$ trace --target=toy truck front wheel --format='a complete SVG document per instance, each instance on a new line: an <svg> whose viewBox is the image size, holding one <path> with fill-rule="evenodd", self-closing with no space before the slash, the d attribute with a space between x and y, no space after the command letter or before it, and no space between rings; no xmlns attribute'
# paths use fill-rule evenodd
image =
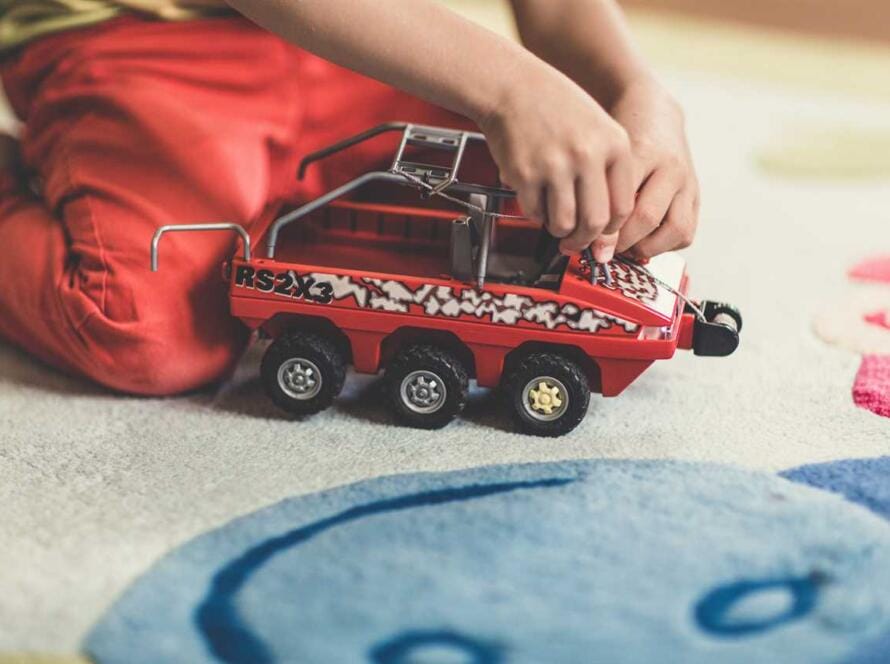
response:
<svg viewBox="0 0 890 664"><path fill-rule="evenodd" d="M261 367L262 379L270 398L282 409L294 415L311 415L329 407L342 390L346 373L346 362L334 343L316 334L293 331L284 334L271 344L264 356Z"/></svg>
<svg viewBox="0 0 890 664"><path fill-rule="evenodd" d="M502 386L514 420L521 431L532 435L554 437L569 433L582 421L587 411L590 399L590 387L586 376L578 364L561 355L549 353L534 353L521 360L507 375Z"/></svg>

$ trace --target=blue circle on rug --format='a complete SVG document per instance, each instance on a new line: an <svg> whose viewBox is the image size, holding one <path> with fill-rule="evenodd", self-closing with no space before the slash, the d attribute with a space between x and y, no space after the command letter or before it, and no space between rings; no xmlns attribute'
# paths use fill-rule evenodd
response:
<svg viewBox="0 0 890 664"><path fill-rule="evenodd" d="M781 474L790 480L842 495L848 500L866 507L886 519L890 521L890 456L876 458L852 459L816 464L804 465ZM886 664L890 659L890 630L843 660L852 664Z"/></svg>
<svg viewBox="0 0 890 664"><path fill-rule="evenodd" d="M890 456L876 458L852 459L816 464L804 465L780 474L793 481L840 494L851 501L864 506L890 521Z"/></svg>
<svg viewBox="0 0 890 664"><path fill-rule="evenodd" d="M122 596L88 637L85 649L100 664L137 664L163 662L433 664L500 664L664 661L665 653L680 662L833 662L851 655L890 627L890 527L869 512L838 497L767 474L714 465L658 461L581 461L490 467L457 472L386 477L283 501L198 537L164 558Z"/></svg>

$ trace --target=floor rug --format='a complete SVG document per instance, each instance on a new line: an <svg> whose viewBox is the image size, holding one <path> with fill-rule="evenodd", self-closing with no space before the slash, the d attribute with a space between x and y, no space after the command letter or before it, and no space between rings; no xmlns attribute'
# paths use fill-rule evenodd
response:
<svg viewBox="0 0 890 664"><path fill-rule="evenodd" d="M840 662L890 628L890 525L850 502L769 475L714 465L662 462L583 461L570 463L499 466L457 472L380 478L276 504L200 537L165 558L130 589L87 639L87 650L99 664L317 662L409 662L562 663L658 661L661 653L683 662ZM796 473L814 484L815 469Z"/></svg>

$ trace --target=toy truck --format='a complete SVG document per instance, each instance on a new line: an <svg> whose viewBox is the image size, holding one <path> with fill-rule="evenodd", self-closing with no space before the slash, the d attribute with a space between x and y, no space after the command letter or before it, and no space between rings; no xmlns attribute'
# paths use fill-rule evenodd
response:
<svg viewBox="0 0 890 664"><path fill-rule="evenodd" d="M694 302L686 297L688 282L683 258L673 253L657 256L645 268L626 259L596 266L591 256L560 256L555 240L536 223L503 210L515 209L515 192L498 184L463 182L459 172L469 146L485 142L480 133L392 122L372 129L304 158L299 177L313 162L390 131L402 134L390 169L366 173L285 215L254 235L236 223L160 227L152 242L152 269L157 269L159 239L167 232L225 230L239 233L241 249L226 266L232 314L272 339L261 363L262 380L271 399L286 412L304 417L329 407L342 389L349 364L359 373L384 373L383 387L394 416L405 425L429 429L441 428L461 413L467 401L469 381L500 390L519 430L533 435L556 436L571 432L585 416L592 392L616 397L655 360L671 358L677 348L693 349L697 355L726 356L737 348L742 321L737 309L719 302ZM447 156L443 165L420 163L409 152Z"/></svg>

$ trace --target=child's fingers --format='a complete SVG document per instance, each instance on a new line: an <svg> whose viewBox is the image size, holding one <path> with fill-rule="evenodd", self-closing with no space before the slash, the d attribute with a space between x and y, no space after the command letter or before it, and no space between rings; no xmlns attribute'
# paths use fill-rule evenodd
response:
<svg viewBox="0 0 890 664"><path fill-rule="evenodd" d="M684 189L676 196L671 204L664 221L658 229L650 235L646 237L634 246L634 253L641 258L648 258L671 250L689 247L693 240L697 225L697 195L693 189Z"/></svg>
<svg viewBox="0 0 890 664"><path fill-rule="evenodd" d="M656 231L666 216L673 200L677 194L678 185L677 180L668 170L660 169L653 172L640 191L631 215L621 229L619 240L616 249L619 253L625 251Z"/></svg>
<svg viewBox="0 0 890 664"><path fill-rule="evenodd" d="M547 210L547 228L550 234L557 238L563 238L571 234L576 226L576 203L573 179L569 176L561 178L554 178L548 185L546 190Z"/></svg>
<svg viewBox="0 0 890 664"><path fill-rule="evenodd" d="M580 177L575 186L578 213L575 227L572 233L564 238L560 243L560 251L567 254L579 252L589 247L594 240L601 234L609 222L610 214L609 192L604 170L592 170Z"/></svg>
<svg viewBox="0 0 890 664"><path fill-rule="evenodd" d="M610 221L602 232L606 234L617 233L627 220L634 209L634 195L636 190L635 171L634 163L629 156L616 160L607 171L607 180L609 191Z"/></svg>
<svg viewBox="0 0 890 664"><path fill-rule="evenodd" d="M619 234L617 233L601 234L595 241L592 247L594 258L598 263L605 263L610 261L615 254L615 250L618 240Z"/></svg>
<svg viewBox="0 0 890 664"><path fill-rule="evenodd" d="M607 181L609 192L609 201L610 215L609 222L601 232L593 247L594 259L601 263L609 262L614 256L618 232L628 219L633 209L636 186L634 165L631 159L627 157L618 160L612 164L607 173Z"/></svg>
<svg viewBox="0 0 890 664"><path fill-rule="evenodd" d="M535 184L530 183L522 186L514 185L507 185L513 187L516 191L518 201L524 215L544 225L547 220L547 215L545 209L545 193L542 187Z"/></svg>

